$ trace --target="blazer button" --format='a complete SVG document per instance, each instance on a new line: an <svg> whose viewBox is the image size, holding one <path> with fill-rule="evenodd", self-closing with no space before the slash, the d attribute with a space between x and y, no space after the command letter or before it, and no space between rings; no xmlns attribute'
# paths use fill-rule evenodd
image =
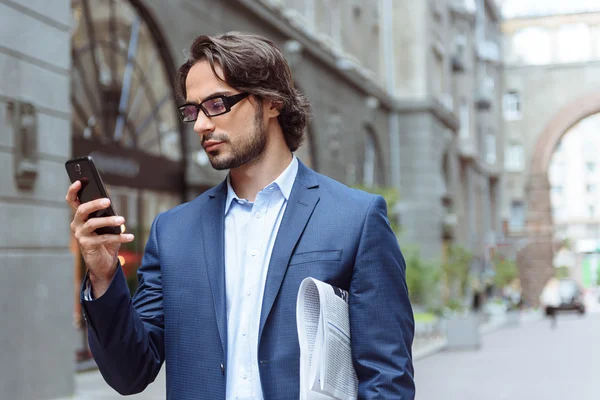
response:
<svg viewBox="0 0 600 400"><path fill-rule="evenodd" d="M224 364L222 363L221 362L220 366L223 376L225 372Z"/></svg>

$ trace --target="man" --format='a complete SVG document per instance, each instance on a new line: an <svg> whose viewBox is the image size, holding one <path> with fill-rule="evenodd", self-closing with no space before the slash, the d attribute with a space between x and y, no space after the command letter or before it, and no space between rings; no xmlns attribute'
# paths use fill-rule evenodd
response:
<svg viewBox="0 0 600 400"><path fill-rule="evenodd" d="M177 83L186 103L178 108L183 121L193 124L214 169L229 169L227 180L191 201L157 216L152 226L139 272L139 289L131 300L117 257L120 244L134 239L130 234L96 236L94 229L103 226L118 226L124 222L121 217L87 218L88 214L108 206L101 199L80 205L77 199L78 181L69 188L66 199L76 212L71 226L89 270L82 289L82 303L89 330L89 344L104 379L121 394L139 393L154 380L165 360L168 399L299 399L299 354L295 310L298 287L305 277L314 277L348 291L353 361L359 381L360 399L413 399L415 392L411 351L414 323L405 280L405 263L387 218L385 201L381 197L354 190L306 168L293 154L301 143L310 112L306 99L293 87L291 72L280 51L270 41L260 36L231 33L215 37L201 36L192 43L189 60L180 68Z"/></svg>

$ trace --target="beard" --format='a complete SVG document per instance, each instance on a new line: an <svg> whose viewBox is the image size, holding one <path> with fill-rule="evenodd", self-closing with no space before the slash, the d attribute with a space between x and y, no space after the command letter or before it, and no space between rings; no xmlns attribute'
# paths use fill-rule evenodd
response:
<svg viewBox="0 0 600 400"><path fill-rule="evenodd" d="M223 149L219 148L213 151L207 152L208 157L212 167L216 170L234 169L243 165L255 163L261 159L264 153L266 146L266 131L263 125L263 120L262 109L260 106L256 111L254 120L249 132L236 142L231 142L226 135L215 135L211 134L204 137L203 141L211 139L214 140L223 141L224 147L228 146L230 149Z"/></svg>

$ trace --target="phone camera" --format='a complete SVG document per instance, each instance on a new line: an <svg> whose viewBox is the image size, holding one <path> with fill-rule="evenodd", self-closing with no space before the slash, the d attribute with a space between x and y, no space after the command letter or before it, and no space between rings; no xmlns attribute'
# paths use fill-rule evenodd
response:
<svg viewBox="0 0 600 400"><path fill-rule="evenodd" d="M80 164L76 164L75 166L75 170L80 173L81 172L81 168Z"/></svg>

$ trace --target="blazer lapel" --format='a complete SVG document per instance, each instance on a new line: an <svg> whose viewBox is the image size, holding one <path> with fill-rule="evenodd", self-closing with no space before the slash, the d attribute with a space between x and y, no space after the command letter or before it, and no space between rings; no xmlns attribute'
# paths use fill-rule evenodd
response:
<svg viewBox="0 0 600 400"><path fill-rule="evenodd" d="M209 198L207 202L201 210L201 221L200 225L202 233L202 244L206 267L213 298L218 329L223 348L224 354L227 354L227 337L225 277L224 248L224 209L227 189L226 180L208 193Z"/></svg>
<svg viewBox="0 0 600 400"><path fill-rule="evenodd" d="M278 232L274 245L268 269L262 306L259 333L259 342L262 334L264 326L279 291L287 269L289 261L299 239L319 199L316 189L318 185L315 172L309 169L299 161L298 172Z"/></svg>

